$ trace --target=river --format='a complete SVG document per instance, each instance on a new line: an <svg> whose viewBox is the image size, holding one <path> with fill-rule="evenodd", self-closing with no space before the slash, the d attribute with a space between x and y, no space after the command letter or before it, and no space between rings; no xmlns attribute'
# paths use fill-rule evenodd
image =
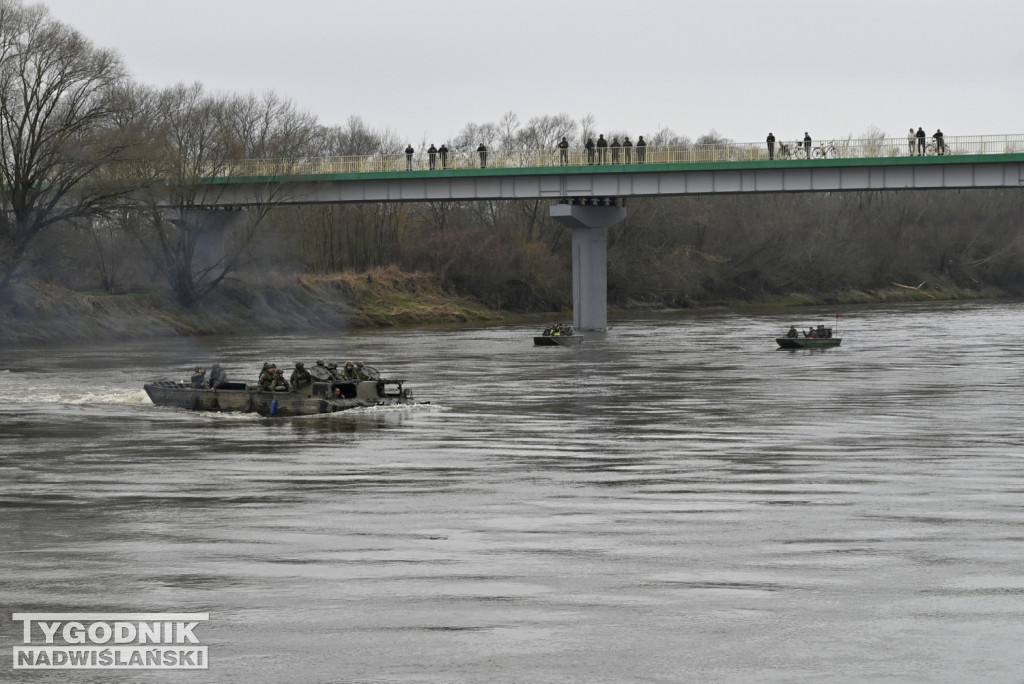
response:
<svg viewBox="0 0 1024 684"><path fill-rule="evenodd" d="M375 682L1021 682L1024 673L1024 303L930 304L846 307L837 322L827 310L752 313L699 312L626 316L575 348L532 347L533 326L356 331L316 337L278 335L4 349L0 374L0 681ZM292 419L187 412L152 406L140 387L151 378L185 378L196 363L222 362L233 379L255 380L261 364L317 360L362 360L406 381L420 403ZM209 650L207 671L12 670L12 649L23 636L11 613L210 613L195 633ZM816 351L776 351L773 338L788 325L838 324L842 347Z"/></svg>

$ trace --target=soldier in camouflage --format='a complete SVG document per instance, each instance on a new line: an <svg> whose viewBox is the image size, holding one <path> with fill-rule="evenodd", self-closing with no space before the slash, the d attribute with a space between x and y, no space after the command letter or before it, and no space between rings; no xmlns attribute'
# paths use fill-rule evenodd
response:
<svg viewBox="0 0 1024 684"><path fill-rule="evenodd" d="M292 388L297 390L307 386L312 383L312 374L304 368L304 362L296 362L294 371L291 373L290 381Z"/></svg>
<svg viewBox="0 0 1024 684"><path fill-rule="evenodd" d="M283 370L275 369L273 375L273 381L271 387L272 391L284 391L286 392L292 390L288 382L284 377Z"/></svg>
<svg viewBox="0 0 1024 684"><path fill-rule="evenodd" d="M265 363L263 369L260 374L258 382L260 391L272 391L274 385L275 379L276 364L270 363Z"/></svg>

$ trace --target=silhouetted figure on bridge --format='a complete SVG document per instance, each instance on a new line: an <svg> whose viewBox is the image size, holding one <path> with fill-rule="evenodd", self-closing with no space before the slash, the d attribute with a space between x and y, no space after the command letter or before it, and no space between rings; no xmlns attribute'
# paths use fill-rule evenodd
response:
<svg viewBox="0 0 1024 684"><path fill-rule="evenodd" d="M925 151L926 143L926 135L924 131L923 132L923 127L919 127L915 135L917 142L917 155L920 156L924 155Z"/></svg>
<svg viewBox="0 0 1024 684"><path fill-rule="evenodd" d="M566 137L563 137L561 141L557 145L559 152L560 165L568 165L568 152L569 144Z"/></svg>
<svg viewBox="0 0 1024 684"><path fill-rule="evenodd" d="M482 142L477 149L480 159L480 164L481 168L486 168L487 156L487 148Z"/></svg>
<svg viewBox="0 0 1024 684"><path fill-rule="evenodd" d="M636 145L636 150L637 162L641 164L645 162L645 158L646 148L647 144L642 135L638 137Z"/></svg>
<svg viewBox="0 0 1024 684"><path fill-rule="evenodd" d="M414 149L410 143L405 150L406 158L406 170L411 171L412 169Z"/></svg>
<svg viewBox="0 0 1024 684"><path fill-rule="evenodd" d="M598 160L598 164L604 164L606 157L606 152L608 144L604 137L601 133L597 142L596 143Z"/></svg>
<svg viewBox="0 0 1024 684"><path fill-rule="evenodd" d="M812 139L808 132L805 132L805 135L803 139L803 144L805 151L805 155L807 159L811 159L811 153Z"/></svg>
<svg viewBox="0 0 1024 684"><path fill-rule="evenodd" d="M767 147L770 161L774 159L775 144L776 139L772 132L769 133L766 139Z"/></svg>
<svg viewBox="0 0 1024 684"><path fill-rule="evenodd" d="M942 129L937 129L936 133L931 137L935 140L936 148L936 153L939 155L944 155L945 152L944 135L941 130Z"/></svg>
<svg viewBox="0 0 1024 684"><path fill-rule="evenodd" d="M428 153L428 161L430 170L434 170L436 166L436 157L438 150L432 143L427 151Z"/></svg>
<svg viewBox="0 0 1024 684"><path fill-rule="evenodd" d="M438 149L438 153L441 161L442 169L447 169L447 155L449 150L445 144L441 144L443 145Z"/></svg>
<svg viewBox="0 0 1024 684"><path fill-rule="evenodd" d="M620 151L621 146L616 137L614 137L610 146L611 156L611 162L616 165L619 161Z"/></svg>
<svg viewBox="0 0 1024 684"><path fill-rule="evenodd" d="M594 151L595 145L592 138L588 138L585 144L585 148L587 153L587 163L590 165L594 164Z"/></svg>
<svg viewBox="0 0 1024 684"><path fill-rule="evenodd" d="M624 156L624 161L627 165L631 163L631 156L633 144L626 135L622 144Z"/></svg>

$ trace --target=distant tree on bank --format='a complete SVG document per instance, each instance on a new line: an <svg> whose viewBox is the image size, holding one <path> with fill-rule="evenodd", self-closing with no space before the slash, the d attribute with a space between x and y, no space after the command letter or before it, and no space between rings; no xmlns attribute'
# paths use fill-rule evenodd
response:
<svg viewBox="0 0 1024 684"><path fill-rule="evenodd" d="M123 186L103 182L98 170L122 158L128 144L114 119L115 90L126 78L122 64L113 52L96 48L75 30L53 19L43 5L26 6L15 0L0 0L0 293L19 275L31 246L41 231L61 222L93 216L103 211L127 190Z"/></svg>
<svg viewBox="0 0 1024 684"><path fill-rule="evenodd" d="M158 175L162 182L141 195L140 215L144 217L136 233L152 264L165 277L177 302L186 308L202 298L242 264L256 228L271 208L281 202L283 189L279 181L271 180L256 189L258 203L234 214L222 244L209 245L212 212L206 207L224 187L210 184L208 179L240 171L233 167L240 159L286 160L307 155L318 128L315 117L296 108L293 104L271 92L261 96L206 95L201 84L180 84L151 95L155 104L146 136L152 143L153 165L162 169Z"/></svg>

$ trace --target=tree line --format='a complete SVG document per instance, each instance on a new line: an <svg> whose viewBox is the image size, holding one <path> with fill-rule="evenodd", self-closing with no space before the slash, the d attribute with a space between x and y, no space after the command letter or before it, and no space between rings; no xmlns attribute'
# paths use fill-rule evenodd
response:
<svg viewBox="0 0 1024 684"><path fill-rule="evenodd" d="M329 126L273 92L262 94L210 94L198 83L155 88L132 81L118 55L90 43L74 29L55 20L43 6L0 0L0 292L18 283L40 282L112 294L152 291L157 283L183 307L195 305L229 277L264 283L268 277L367 270L387 266L431 273L454 294L474 296L494 308L546 311L566 308L571 302L570 234L549 218L547 200L286 206L279 203L278 187L266 186L262 203L243 212L228 230L227 248L212 261L203 257L203 225L194 209L203 180L237 159L399 154L407 144L390 131L374 129L354 115L343 125ZM627 219L609 231L609 301L683 306L795 294L824 295L932 280L965 289L995 289L1015 295L1024 291L1024 246L1019 233L1024 191L907 192L630 199ZM480 143L499 150L553 149L563 137L579 143L597 134L596 120L560 114L534 117L524 122L511 111L495 122L468 123L447 146L472 150ZM644 134L650 145L690 145L692 140L666 129ZM181 211L172 215L162 208L160 190L168 180ZM726 141L712 130L695 144ZM132 167L131 185L113 170ZM608 130L605 137L622 137L640 132Z"/></svg>

